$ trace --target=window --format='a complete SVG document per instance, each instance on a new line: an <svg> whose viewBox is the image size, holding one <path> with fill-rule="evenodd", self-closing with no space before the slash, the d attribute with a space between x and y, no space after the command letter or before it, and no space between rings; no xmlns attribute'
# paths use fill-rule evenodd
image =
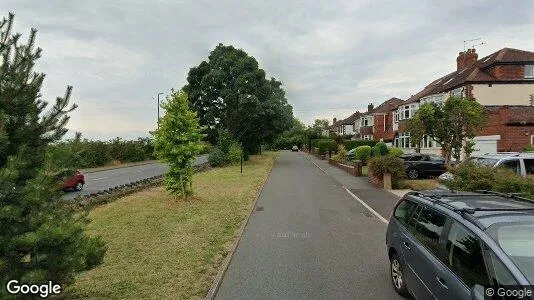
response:
<svg viewBox="0 0 534 300"><path fill-rule="evenodd" d="M513 160L509 160L502 163L501 166L502 166L509 169L513 172L517 174L521 174L520 161L517 159Z"/></svg>
<svg viewBox="0 0 534 300"><path fill-rule="evenodd" d="M399 133L397 137L395 138L394 143L396 147L401 148L410 148L411 144L410 138L410 134L408 133Z"/></svg>
<svg viewBox="0 0 534 300"><path fill-rule="evenodd" d="M463 92L463 88L460 87L460 88L455 89L451 91L450 95L453 97L461 97Z"/></svg>
<svg viewBox="0 0 534 300"><path fill-rule="evenodd" d="M428 156L430 160L431 161L435 161L444 162L444 159L442 157L435 155L430 155Z"/></svg>
<svg viewBox="0 0 534 300"><path fill-rule="evenodd" d="M489 256L491 263L491 281L494 287L498 286L500 287L512 285L518 285L517 281L508 269L495 254L491 250Z"/></svg>
<svg viewBox="0 0 534 300"><path fill-rule="evenodd" d="M421 148L430 148L434 147L434 143L433 139L429 136L426 135L423 137L422 144Z"/></svg>
<svg viewBox="0 0 534 300"><path fill-rule="evenodd" d="M396 110L394 112L394 123L398 123L399 121L399 112L400 111Z"/></svg>
<svg viewBox="0 0 534 300"><path fill-rule="evenodd" d="M373 124L373 117L371 116L365 116L361 118L361 126L372 126Z"/></svg>
<svg viewBox="0 0 534 300"><path fill-rule="evenodd" d="M445 262L451 269L463 282L469 288L477 284L484 286L490 286L489 281L480 243L476 236L470 231L462 225L454 221L449 232L446 245Z"/></svg>
<svg viewBox="0 0 534 300"><path fill-rule="evenodd" d="M406 226L407 226L409 218L410 218L411 214L413 214L416 209L418 205L415 203L411 201L404 200L398 204L395 210L394 217L402 224Z"/></svg>
<svg viewBox="0 0 534 300"><path fill-rule="evenodd" d="M399 107L398 110L399 116L399 120L402 120L409 119L414 115L418 108L418 104L416 102L415 104L405 105Z"/></svg>
<svg viewBox="0 0 534 300"><path fill-rule="evenodd" d="M527 176L528 175L534 175L534 159L524 159L524 163Z"/></svg>
<svg viewBox="0 0 534 300"><path fill-rule="evenodd" d="M364 135L363 138L363 140L373 140L373 135Z"/></svg>
<svg viewBox="0 0 534 300"><path fill-rule="evenodd" d="M534 78L534 65L525 65L525 78Z"/></svg>
<svg viewBox="0 0 534 300"><path fill-rule="evenodd" d="M444 227L447 219L447 217L429 208L425 207L422 211L417 221L415 229L415 235L418 240L427 248L433 253L437 254L439 246L439 241Z"/></svg>

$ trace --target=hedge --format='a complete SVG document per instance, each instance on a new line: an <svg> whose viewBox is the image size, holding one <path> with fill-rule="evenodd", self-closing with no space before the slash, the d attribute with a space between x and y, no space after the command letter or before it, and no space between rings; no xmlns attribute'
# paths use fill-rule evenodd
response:
<svg viewBox="0 0 534 300"><path fill-rule="evenodd" d="M350 150L356 148L360 146L368 146L372 147L376 145L377 143L377 141L358 140L345 140L344 139L343 144L347 150Z"/></svg>
<svg viewBox="0 0 534 300"><path fill-rule="evenodd" d="M333 152L334 152L337 150L335 141L331 140L320 140L317 144L318 151L320 155L324 154L330 151Z"/></svg>
<svg viewBox="0 0 534 300"><path fill-rule="evenodd" d="M405 177L405 169L404 164L402 160L396 157L388 155L380 156L374 157L370 159L368 165L369 171L380 178L383 178L383 175L387 173L391 175L392 184L393 188L397 188Z"/></svg>

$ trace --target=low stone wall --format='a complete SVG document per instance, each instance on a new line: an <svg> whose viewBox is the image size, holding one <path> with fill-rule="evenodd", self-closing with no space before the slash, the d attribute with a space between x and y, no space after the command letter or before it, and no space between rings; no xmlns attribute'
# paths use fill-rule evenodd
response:
<svg viewBox="0 0 534 300"><path fill-rule="evenodd" d="M95 206L111 202L128 195L148 188L161 185L163 182L163 175L159 175L137 181L117 186L101 191L81 196L81 195L71 200L64 200L67 204L77 208L89 209ZM195 173L204 171L210 168L209 162L194 167Z"/></svg>
<svg viewBox="0 0 534 300"><path fill-rule="evenodd" d="M384 188L384 185L383 178L379 177L376 175L370 170L368 170L368 181L375 186L379 188Z"/></svg>
<svg viewBox="0 0 534 300"><path fill-rule="evenodd" d="M360 176L361 176L361 170L358 170L354 165L350 165L344 164L332 159L329 159L329 164L341 169L352 175L357 177Z"/></svg>

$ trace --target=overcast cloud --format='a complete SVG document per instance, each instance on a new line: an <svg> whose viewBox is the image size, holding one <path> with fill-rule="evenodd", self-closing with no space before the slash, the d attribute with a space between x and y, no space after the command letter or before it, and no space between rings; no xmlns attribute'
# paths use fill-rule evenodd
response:
<svg viewBox="0 0 534 300"><path fill-rule="evenodd" d="M77 130L90 138L106 139L116 136L131 138L148 135L148 131L155 128L157 110L155 97L158 92L168 93L171 88L182 88L189 68L199 64L219 42L242 48L257 59L267 74L282 81L296 116L306 123L310 123L316 118L345 118L357 109L364 110L369 102L377 104L392 97L408 98L433 80L454 70L456 56L463 48L463 40L481 37L486 44L476 48L481 57L505 47L534 51L534 5L532 0L516 1L343 1L331 0L289 1L285 0L257 1L179 1L175 0L145 1L138 0L118 1L105 0L75 1L48 0L44 1L4 0L0 12L5 16L9 10L16 14L15 30L27 36L30 26L38 29L38 44L44 51L37 70L47 74L43 93L45 100L63 95L66 85L74 85L73 99L80 107L72 114L69 137Z"/></svg>

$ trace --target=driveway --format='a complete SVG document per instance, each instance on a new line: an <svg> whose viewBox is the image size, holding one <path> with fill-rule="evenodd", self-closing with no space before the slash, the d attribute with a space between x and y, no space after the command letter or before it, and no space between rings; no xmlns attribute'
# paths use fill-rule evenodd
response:
<svg viewBox="0 0 534 300"><path fill-rule="evenodd" d="M351 196L334 180L315 166L301 153L281 152L262 192L217 294L218 299L403 299L394 292L389 279L389 264L385 248L385 238L386 224L382 222Z"/></svg>

